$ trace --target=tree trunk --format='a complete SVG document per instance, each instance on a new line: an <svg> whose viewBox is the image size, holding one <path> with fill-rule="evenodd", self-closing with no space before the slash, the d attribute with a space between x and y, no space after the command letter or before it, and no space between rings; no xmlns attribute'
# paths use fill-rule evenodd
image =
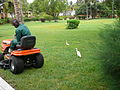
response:
<svg viewBox="0 0 120 90"><path fill-rule="evenodd" d="M88 12L88 4L86 4L86 19L88 20L89 13Z"/></svg>
<svg viewBox="0 0 120 90"><path fill-rule="evenodd" d="M56 13L55 12L53 18L54 16L54 21L57 22L57 19L58 17Z"/></svg>
<svg viewBox="0 0 120 90"><path fill-rule="evenodd" d="M114 0L112 0L112 18L114 18Z"/></svg>
<svg viewBox="0 0 120 90"><path fill-rule="evenodd" d="M21 23L19 24L23 24L24 23L22 17L23 16L22 13L22 6L19 0L19 3L18 0L13 0L14 4L14 7L16 19Z"/></svg>

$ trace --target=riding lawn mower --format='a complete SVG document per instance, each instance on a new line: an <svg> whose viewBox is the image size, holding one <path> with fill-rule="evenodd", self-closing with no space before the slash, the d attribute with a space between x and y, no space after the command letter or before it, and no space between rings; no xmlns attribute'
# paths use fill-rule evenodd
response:
<svg viewBox="0 0 120 90"><path fill-rule="evenodd" d="M34 47L36 43L36 37L34 36L23 36L21 39L20 44L16 45L16 46L15 50L14 50L10 52L9 53L10 46L10 42L11 44L12 39L7 39L2 41L2 45L1 49L3 53L0 53L0 67L4 69L10 69L10 71L14 74L18 74L23 72L25 67L33 66L35 68L41 68L43 66L44 62L44 58L42 54L41 55L41 50L37 48L34 48Z"/></svg>

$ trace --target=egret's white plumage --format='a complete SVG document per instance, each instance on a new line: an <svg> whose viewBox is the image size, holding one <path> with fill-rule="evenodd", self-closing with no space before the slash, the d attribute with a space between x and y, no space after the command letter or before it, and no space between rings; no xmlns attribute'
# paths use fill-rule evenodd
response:
<svg viewBox="0 0 120 90"><path fill-rule="evenodd" d="M66 39L66 45L70 45L67 41Z"/></svg>
<svg viewBox="0 0 120 90"><path fill-rule="evenodd" d="M77 56L81 57L81 55L80 50L79 52L77 48L75 48L76 50Z"/></svg>

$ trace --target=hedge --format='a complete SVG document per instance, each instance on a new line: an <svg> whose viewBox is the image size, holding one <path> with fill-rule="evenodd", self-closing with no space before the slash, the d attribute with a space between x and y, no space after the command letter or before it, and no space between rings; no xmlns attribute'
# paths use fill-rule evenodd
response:
<svg viewBox="0 0 120 90"><path fill-rule="evenodd" d="M78 27L80 22L81 21L74 19L69 19L71 20L67 20L67 29L74 29Z"/></svg>

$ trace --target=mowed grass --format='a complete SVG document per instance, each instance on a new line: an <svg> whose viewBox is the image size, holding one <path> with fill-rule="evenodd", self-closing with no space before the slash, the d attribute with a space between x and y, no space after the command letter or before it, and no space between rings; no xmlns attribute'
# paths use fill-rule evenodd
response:
<svg viewBox="0 0 120 90"><path fill-rule="evenodd" d="M56 23L52 22L40 23L42 22L27 22L25 23L29 28L32 33L33 36L34 34L37 38L37 42L35 47L40 48L44 57L45 61L44 65L43 67L39 69L31 68L26 68L23 73L16 75L12 74L9 70L6 70L0 69L0 76L2 77L17 90L117 90L118 89L114 79L112 79L109 75L105 75L102 66L101 59L99 59L99 52L98 54L99 49L98 47L102 42L99 36L99 33L104 25L105 24L111 24L116 20L112 19L98 19L96 20L82 20L81 19L80 24L78 29L70 30L68 30L65 28L67 24L66 25L66 21L60 21ZM13 33L14 35L14 30L15 28L9 24L5 24L7 25L1 25L0 28L0 42L5 39L13 38L12 37ZM75 48L78 48L82 55L82 58L77 57L76 53ZM70 45L68 46L65 45L66 39Z"/></svg>

